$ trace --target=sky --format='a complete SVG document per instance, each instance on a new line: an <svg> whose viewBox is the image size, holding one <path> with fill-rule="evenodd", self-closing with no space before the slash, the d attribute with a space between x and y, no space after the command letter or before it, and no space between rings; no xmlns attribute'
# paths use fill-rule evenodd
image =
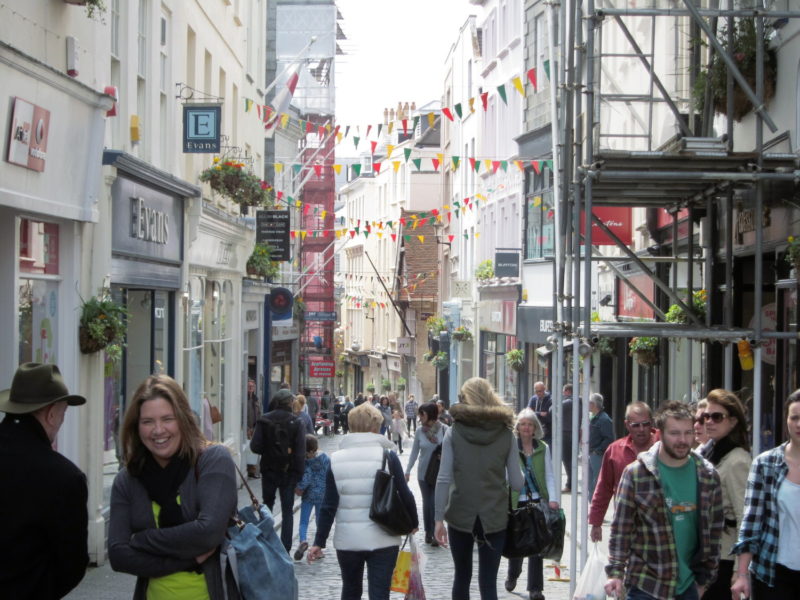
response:
<svg viewBox="0 0 800 600"><path fill-rule="evenodd" d="M482 8L471 4L466 0L335 0L343 19L339 24L348 39L338 42L347 55L336 57L336 121L341 124L361 125L382 123L384 108L396 108L398 102L415 102L419 107L433 100L440 100L443 92L444 63L451 46L456 42L460 29L470 14L481 15Z"/></svg>

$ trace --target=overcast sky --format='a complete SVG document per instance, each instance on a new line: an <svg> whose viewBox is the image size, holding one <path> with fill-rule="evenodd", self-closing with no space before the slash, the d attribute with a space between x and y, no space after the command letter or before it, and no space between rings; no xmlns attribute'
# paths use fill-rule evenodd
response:
<svg viewBox="0 0 800 600"><path fill-rule="evenodd" d="M348 39L338 42L347 55L336 57L336 122L345 125L375 125L382 121L384 108L397 106L398 101L422 105L442 97L444 64L448 51L457 39L459 30L470 14L481 15L481 7L470 4L468 0L335 0L343 19L340 25ZM346 143L337 148L337 155L345 154Z"/></svg>

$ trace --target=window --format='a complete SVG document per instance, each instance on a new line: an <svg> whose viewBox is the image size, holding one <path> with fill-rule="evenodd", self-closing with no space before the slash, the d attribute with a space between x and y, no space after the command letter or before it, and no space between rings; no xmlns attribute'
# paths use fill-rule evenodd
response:
<svg viewBox="0 0 800 600"><path fill-rule="evenodd" d="M141 78L145 78L147 73L146 62L147 64L147 21L148 17L147 4L146 0L139 0L137 40L137 53L138 57L137 64L137 75Z"/></svg>
<svg viewBox="0 0 800 600"><path fill-rule="evenodd" d="M111 56L119 60L120 54L120 0L112 0L110 7L110 18L111 40Z"/></svg>
<svg viewBox="0 0 800 600"><path fill-rule="evenodd" d="M552 184L552 174L550 169L544 162L540 161L540 173L532 172L529 179L525 210L526 222L525 259L539 259L554 256L555 221L554 216L554 202Z"/></svg>

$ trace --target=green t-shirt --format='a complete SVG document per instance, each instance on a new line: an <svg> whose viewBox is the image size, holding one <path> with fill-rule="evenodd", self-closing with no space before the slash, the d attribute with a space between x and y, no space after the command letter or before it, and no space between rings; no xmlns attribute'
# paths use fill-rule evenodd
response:
<svg viewBox="0 0 800 600"><path fill-rule="evenodd" d="M210 600L204 574L185 571L180 571L167 576L150 578L148 582L146 593L146 600ZM160 512L160 504L152 502L153 513L157 525ZM180 504L180 497L177 502Z"/></svg>
<svg viewBox="0 0 800 600"><path fill-rule="evenodd" d="M694 575L690 567L690 561L696 550L698 542L697 485L697 479L695 462L690 458L682 467L670 467L658 460L658 466L665 497L666 506L672 528L675 543L678 562L678 579L676 591L676 595L685 592L694 582Z"/></svg>

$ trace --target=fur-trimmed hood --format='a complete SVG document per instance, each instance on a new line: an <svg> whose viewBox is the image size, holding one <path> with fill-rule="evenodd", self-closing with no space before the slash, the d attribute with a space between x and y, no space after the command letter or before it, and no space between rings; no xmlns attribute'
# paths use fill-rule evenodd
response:
<svg viewBox="0 0 800 600"><path fill-rule="evenodd" d="M461 434L465 436L470 442L483 445L490 443L503 431L512 429L514 414L511 408L506 406L478 406L459 403L450 407L450 412L455 422L454 426L458 428Z"/></svg>

